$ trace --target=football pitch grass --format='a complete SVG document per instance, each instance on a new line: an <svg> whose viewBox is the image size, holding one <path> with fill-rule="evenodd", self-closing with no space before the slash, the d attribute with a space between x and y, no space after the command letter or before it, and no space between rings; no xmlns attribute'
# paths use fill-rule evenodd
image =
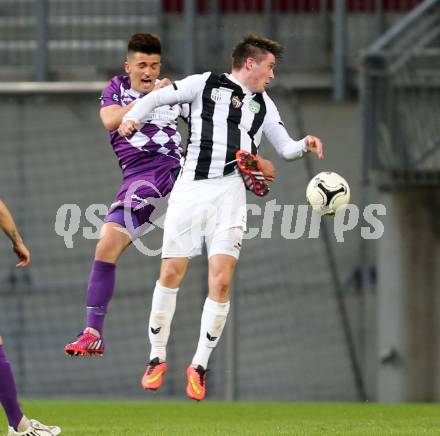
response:
<svg viewBox="0 0 440 436"><path fill-rule="evenodd" d="M21 402L27 416L38 419L45 423L61 425L62 435L89 436L100 435L105 436L174 435L216 435L220 436L239 435L354 435L358 436L411 435L440 435L440 406L431 404L410 404L394 405L347 403L246 403L206 402L202 403L190 402L146 402L58 401L43 401L34 400ZM6 424L4 416L0 416L0 435L5 434Z"/></svg>

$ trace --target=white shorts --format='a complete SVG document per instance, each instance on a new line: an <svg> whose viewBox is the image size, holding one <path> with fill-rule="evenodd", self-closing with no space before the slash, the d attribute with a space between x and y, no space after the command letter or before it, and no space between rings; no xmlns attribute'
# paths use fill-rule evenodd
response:
<svg viewBox="0 0 440 436"><path fill-rule="evenodd" d="M244 231L246 230L246 196L244 184L240 176L234 175L219 178L199 180L187 180L180 178L176 181L170 197L164 225L164 234L162 252L162 258L169 258L184 257L191 258L201 254L204 241L206 244L208 257L218 254L224 254L233 256L238 259Z"/></svg>

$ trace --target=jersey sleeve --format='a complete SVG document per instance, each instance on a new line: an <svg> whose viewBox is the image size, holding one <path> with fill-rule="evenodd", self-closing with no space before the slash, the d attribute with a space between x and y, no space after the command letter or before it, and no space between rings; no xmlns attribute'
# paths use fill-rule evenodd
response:
<svg viewBox="0 0 440 436"><path fill-rule="evenodd" d="M165 105L170 105L186 103L191 103L204 87L206 81L210 75L210 73L206 73L202 74L192 75L154 92L150 93L142 98L129 112L127 112L123 118L124 121L129 120L141 120L147 116L151 111L158 107Z"/></svg>
<svg viewBox="0 0 440 436"><path fill-rule="evenodd" d="M188 122L188 120L190 113L190 108L189 104L185 103L180 105L180 117L186 122Z"/></svg>
<svg viewBox="0 0 440 436"><path fill-rule="evenodd" d="M104 89L100 97L100 104L101 108L112 105L117 105L122 106L121 97L119 86L116 81L116 77L115 77L109 81L108 85Z"/></svg>
<svg viewBox="0 0 440 436"><path fill-rule="evenodd" d="M296 141L292 139L285 128L280 116L278 109L270 97L265 92L264 97L267 109L266 115L263 126L263 132L268 140L280 156L287 160L294 160L302 157L307 151L305 139L303 139Z"/></svg>

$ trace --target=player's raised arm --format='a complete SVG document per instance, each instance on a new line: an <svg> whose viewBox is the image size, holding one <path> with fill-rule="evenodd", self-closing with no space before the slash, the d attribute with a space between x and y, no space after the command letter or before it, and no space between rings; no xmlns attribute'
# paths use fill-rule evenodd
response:
<svg viewBox="0 0 440 436"><path fill-rule="evenodd" d="M206 73L189 76L166 87L143 97L129 112L124 115L123 121L119 127L118 132L123 136L127 136L134 132L140 125L143 119L156 108L165 105L173 105L179 103L188 103L192 102L197 94L203 87L206 80L210 73Z"/></svg>
<svg viewBox="0 0 440 436"><path fill-rule="evenodd" d="M267 94L264 95L267 107L267 114L265 122L263 126L263 132L269 141L276 150L280 156L287 160L295 160L300 158L308 151L316 154L319 159L324 159L323 149L323 145L320 139L314 136L309 135L298 141L292 139L285 128L278 111L275 105Z"/></svg>
<svg viewBox="0 0 440 436"><path fill-rule="evenodd" d="M30 261L30 254L28 248L26 247L18 230L14 220L9 210L3 201L0 200L0 227L5 233L12 242L13 250L16 254L20 261L16 266L18 268L22 268L28 265Z"/></svg>

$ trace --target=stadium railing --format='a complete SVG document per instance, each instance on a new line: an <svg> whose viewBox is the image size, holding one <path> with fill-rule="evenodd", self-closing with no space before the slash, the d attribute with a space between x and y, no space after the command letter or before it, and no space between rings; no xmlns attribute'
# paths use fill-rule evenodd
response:
<svg viewBox="0 0 440 436"><path fill-rule="evenodd" d="M364 53L362 65L362 86L364 163L365 176L370 169L384 172L399 185L404 183L437 185L440 177L440 137L438 127L440 115L440 2L436 0L426 0L388 31Z"/></svg>

